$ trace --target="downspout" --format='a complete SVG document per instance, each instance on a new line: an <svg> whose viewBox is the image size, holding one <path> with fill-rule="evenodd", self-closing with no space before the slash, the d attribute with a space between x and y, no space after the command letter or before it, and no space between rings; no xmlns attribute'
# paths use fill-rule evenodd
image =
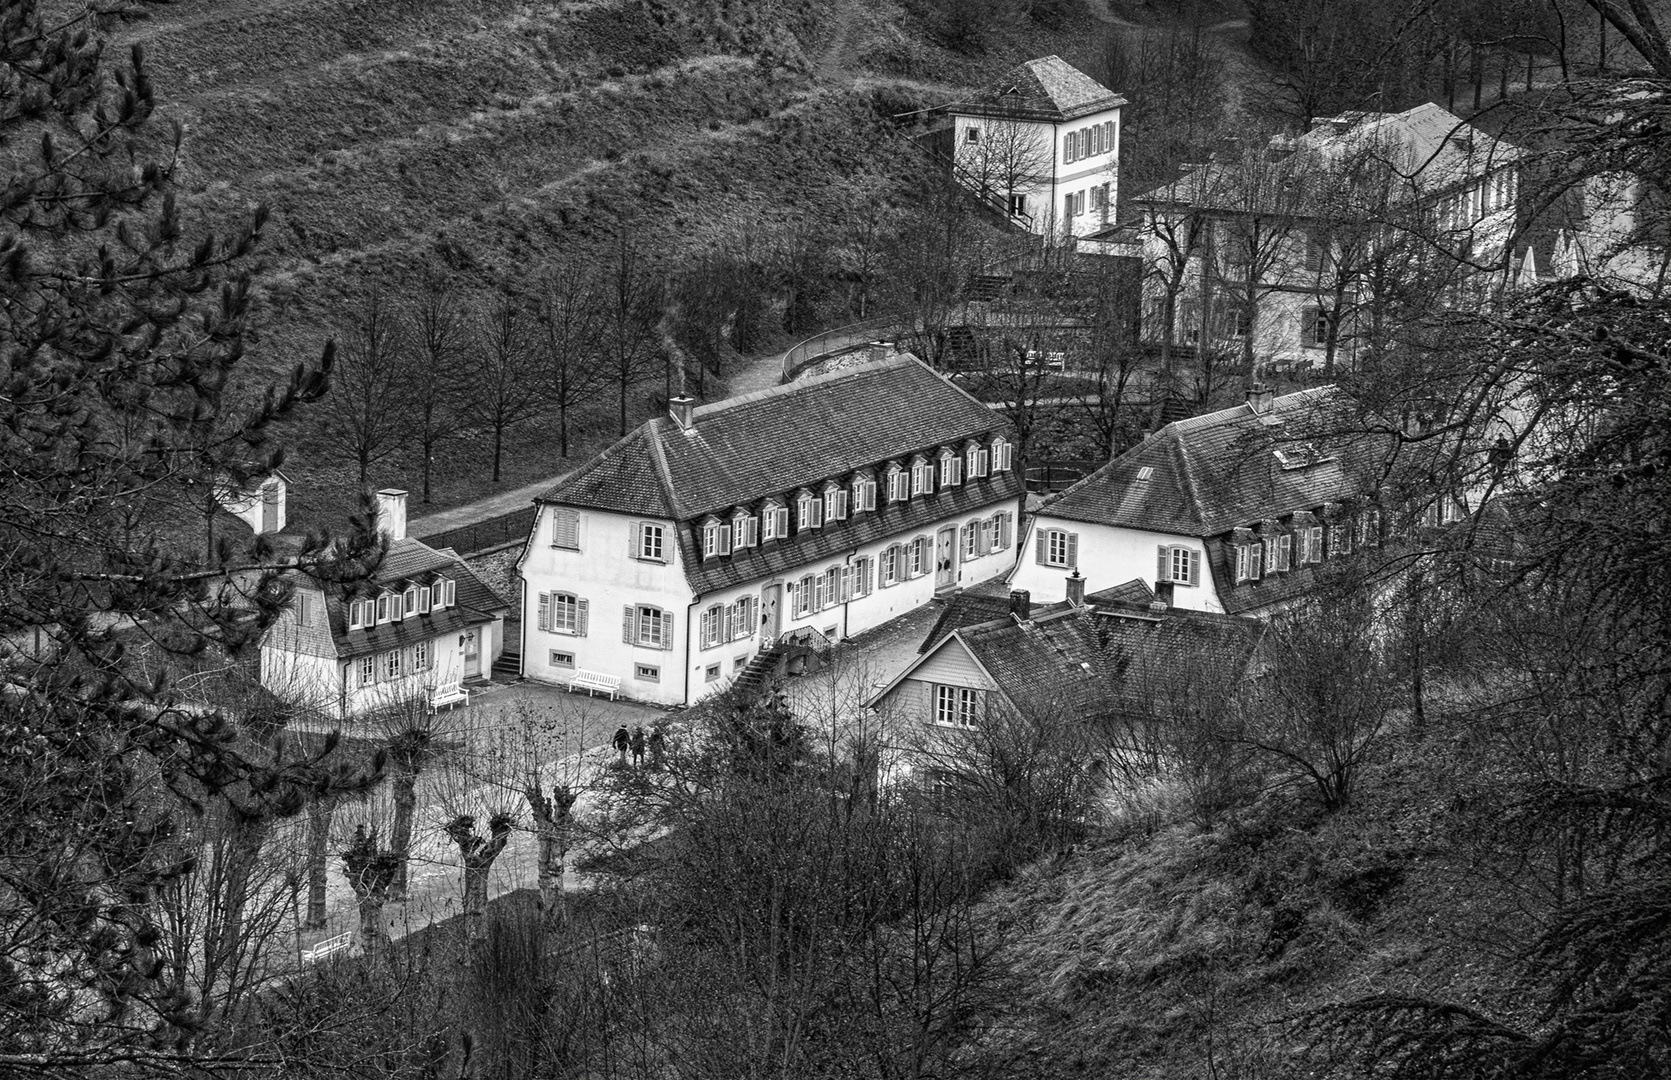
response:
<svg viewBox="0 0 1671 1080"><path fill-rule="evenodd" d="M1057 204L1057 194L1059 170L1060 166L1057 155L1061 152L1061 141L1059 137L1059 122L1052 122L1052 138L1051 147L1052 167L1050 197L1046 215L1047 229L1046 235L1047 239L1054 230L1055 212Z"/></svg>
<svg viewBox="0 0 1671 1080"><path fill-rule="evenodd" d="M847 636L850 623L849 611L852 600L851 595L851 590L849 590L849 599L842 602L842 616L841 635L844 640ZM854 557L858 554L859 548L855 547L847 553L844 559L844 568L850 571Z"/></svg>
<svg viewBox="0 0 1671 1080"><path fill-rule="evenodd" d="M700 602L700 595L693 595L693 599L687 606L685 645L685 659L682 665L683 672L681 706L686 708L690 704L689 693L691 666L689 662L691 655L690 643L693 639L691 635L691 616Z"/></svg>
<svg viewBox="0 0 1671 1080"><path fill-rule="evenodd" d="M519 572L518 576L521 581L521 603L520 614L524 616L519 620L521 627L519 638L519 676L525 678L528 653L528 620L524 617L529 609L527 604L528 582Z"/></svg>

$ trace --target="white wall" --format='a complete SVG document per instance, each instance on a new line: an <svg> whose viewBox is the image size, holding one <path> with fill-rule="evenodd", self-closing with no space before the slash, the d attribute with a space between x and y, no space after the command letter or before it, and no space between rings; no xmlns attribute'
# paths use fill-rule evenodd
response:
<svg viewBox="0 0 1671 1080"><path fill-rule="evenodd" d="M1067 520L1040 515L1031 522L1009 587L1029 592L1031 604L1052 603L1066 599L1066 580L1074 569L1040 565L1036 560L1035 537L1040 529L1058 528L1077 535L1078 572L1084 577L1087 595L1139 578L1153 587L1156 583L1158 546L1184 546L1200 555L1201 583L1193 586L1175 585L1173 606L1195 610L1222 612L1223 608L1213 583L1204 543L1200 538Z"/></svg>
<svg viewBox="0 0 1671 1080"><path fill-rule="evenodd" d="M580 511L579 550L552 547L554 507L540 507L531 541L518 567L525 582L522 657L525 677L562 684L580 668L621 678L620 692L630 698L665 704L684 702L684 651L693 625L686 616L693 598L680 566L675 522L592 510ZM650 648L622 641L623 609L627 604L655 606L673 614L672 649ZM539 631L538 606L539 593L570 593L588 601L589 623L586 637ZM664 530L665 564L635 560L628 555L631 526L634 521L660 525ZM575 668L553 666L549 658L553 650L575 654ZM659 679L652 681L636 677L639 664L658 668Z"/></svg>
<svg viewBox="0 0 1671 1080"><path fill-rule="evenodd" d="M1058 234L1063 231L1064 196L1108 184L1109 202L1106 212L1095 206L1089 193L1085 200L1086 210L1069 221L1073 235L1084 235L1112 224L1118 195L1118 149L1121 132L1120 108L1114 108L1061 124L980 116L953 115L954 153L959 164L977 176L993 172L992 164L982 169L980 144L968 141L969 128L979 128L984 141L996 129L1013 125L1015 134L1000 134L1000 142L1037 148L1037 164L1023 171L1039 173L1037 182L1017 185L1017 193L1024 195L1033 233ZM1112 148L1068 162L1064 139L1069 133L1107 122L1115 123ZM1017 155L1012 151L1006 155L1013 162Z"/></svg>
<svg viewBox="0 0 1671 1080"><path fill-rule="evenodd" d="M663 704L689 703L726 686L735 673L737 659L746 661L760 650L759 628L749 637L701 649L700 614L713 604L729 604L745 595L762 596L768 587L781 585L780 634L807 627L822 633L832 628L838 641L880 625L932 600L937 577L931 565L928 573L886 588L880 586L880 555L889 546L924 534L933 540L940 528L986 518L1001 509L1013 512L1014 502L1005 500L831 557L806 564L782 574L694 597L679 565L642 564L627 556L627 517L600 511L582 511L581 551L551 548L551 507L543 507L535 523L534 539L520 569L526 582L523 671L531 679L563 684L579 668L620 677L622 695ZM789 602L787 583L866 556L877 559L873 592L865 597L796 617ZM656 650L622 642L622 610L627 603L654 605L674 613L673 650ZM586 638L538 630L538 596L543 592L568 592L589 600L589 624ZM959 549L953 586L962 588L1005 575L1013 565L1014 536L1011 548L964 562ZM557 667L549 662L552 650L575 654L575 668ZM635 678L637 664L651 664L661 669L658 682ZM716 663L722 666L717 682L706 681L706 668Z"/></svg>

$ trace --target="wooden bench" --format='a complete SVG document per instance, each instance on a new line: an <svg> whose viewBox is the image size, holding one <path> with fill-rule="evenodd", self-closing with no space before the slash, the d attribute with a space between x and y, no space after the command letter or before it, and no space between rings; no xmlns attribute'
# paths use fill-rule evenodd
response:
<svg viewBox="0 0 1671 1080"><path fill-rule="evenodd" d="M468 705L469 691L463 687L460 679L438 685L429 689L429 711L433 713L444 707L450 707L457 704Z"/></svg>
<svg viewBox="0 0 1671 1080"><path fill-rule="evenodd" d="M572 692L582 688L586 689L590 697L598 691L607 692L613 702L619 690L621 678L585 669L579 669L568 679L568 689Z"/></svg>
<svg viewBox="0 0 1671 1080"><path fill-rule="evenodd" d="M304 963L313 963L336 952L349 948L352 943L352 932L345 932L320 942L302 953L301 958Z"/></svg>

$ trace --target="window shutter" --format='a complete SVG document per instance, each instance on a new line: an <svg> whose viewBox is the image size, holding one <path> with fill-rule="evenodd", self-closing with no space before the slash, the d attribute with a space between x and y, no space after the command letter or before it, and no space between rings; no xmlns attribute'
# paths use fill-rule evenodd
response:
<svg viewBox="0 0 1671 1080"><path fill-rule="evenodd" d="M1171 580L1170 567L1170 548L1164 544L1157 548L1158 558L1157 574L1156 579L1157 583L1165 582Z"/></svg>
<svg viewBox="0 0 1671 1080"><path fill-rule="evenodd" d="M1259 579L1262 575L1262 567L1263 545L1257 542L1248 545L1250 560L1250 578Z"/></svg>
<svg viewBox="0 0 1671 1080"><path fill-rule="evenodd" d="M1067 555L1068 559L1067 563L1070 568L1077 568L1077 533L1067 533Z"/></svg>
<svg viewBox="0 0 1671 1080"><path fill-rule="evenodd" d="M550 615L551 593L540 593L538 597L538 629L542 631L548 631L550 627Z"/></svg>
<svg viewBox="0 0 1671 1080"><path fill-rule="evenodd" d="M1200 552L1192 550L1189 553L1189 581L1186 583L1192 586L1199 586L1201 582L1200 569Z"/></svg>
<svg viewBox="0 0 1671 1080"><path fill-rule="evenodd" d="M635 610L633 606L627 604L624 608L623 625L623 642L631 644L636 641L635 629Z"/></svg>
<svg viewBox="0 0 1671 1080"><path fill-rule="evenodd" d="M1036 533L1036 562L1040 565L1048 565L1048 536L1046 531L1041 530Z"/></svg>
<svg viewBox="0 0 1671 1080"><path fill-rule="evenodd" d="M661 648L665 651L670 651L674 648L673 635L673 620L671 612L663 611L658 614L661 627Z"/></svg>
<svg viewBox="0 0 1671 1080"><path fill-rule="evenodd" d="M582 598L576 600L576 615L575 632L577 636L586 636L588 628L588 601Z"/></svg>
<svg viewBox="0 0 1671 1080"><path fill-rule="evenodd" d="M638 558L641 553L640 522L633 521L628 523L629 551L629 557Z"/></svg>

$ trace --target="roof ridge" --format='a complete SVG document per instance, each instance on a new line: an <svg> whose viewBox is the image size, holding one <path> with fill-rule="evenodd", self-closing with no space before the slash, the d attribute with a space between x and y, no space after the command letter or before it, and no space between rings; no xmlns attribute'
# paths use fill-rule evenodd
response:
<svg viewBox="0 0 1671 1080"><path fill-rule="evenodd" d="M648 422L648 444L652 460L673 520L682 521L686 516L673 481L661 438L664 427L663 418L657 417Z"/></svg>
<svg viewBox="0 0 1671 1080"><path fill-rule="evenodd" d="M635 440L643 436L646 428L655 422L653 418L641 423L584 463L553 479L551 486L532 500L536 503L555 501L552 494L559 486L566 487L584 478L594 472L605 463L613 460Z"/></svg>
<svg viewBox="0 0 1671 1080"><path fill-rule="evenodd" d="M775 397L785 396L811 388L825 385L865 373L905 366L911 362L924 363L908 351L886 359L842 368L829 372L702 404L693 410L693 420L720 415L735 407Z"/></svg>

